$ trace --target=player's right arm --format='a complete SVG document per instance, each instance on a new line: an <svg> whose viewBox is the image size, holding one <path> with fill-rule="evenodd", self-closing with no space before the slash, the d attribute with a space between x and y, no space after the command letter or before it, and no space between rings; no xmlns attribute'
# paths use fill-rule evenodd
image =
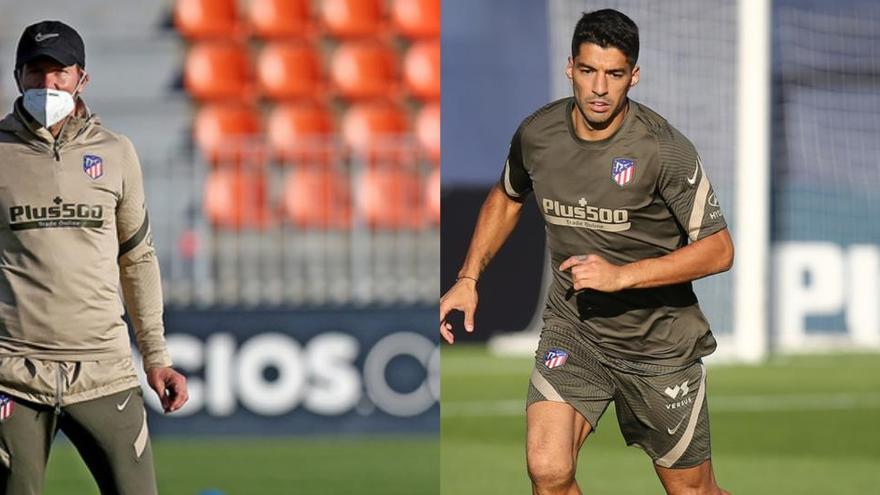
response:
<svg viewBox="0 0 880 495"><path fill-rule="evenodd" d="M442 297L440 303L440 332L444 339L451 344L455 341L451 324L446 319L451 310L458 310L464 312L464 323L466 331L472 332L474 328L474 315L478 300L476 285L482 272L508 237L519 219L522 203L511 198L504 192L500 184L492 188L481 209L468 252L455 284Z"/></svg>
<svg viewBox="0 0 880 495"><path fill-rule="evenodd" d="M474 316L478 302L477 281L485 268L509 236L519 219L523 201L532 188L531 180L523 164L520 128L514 135L502 177L489 193L482 206L466 257L455 283L442 297L440 303L440 334L450 345L455 341L451 323L447 321L448 314L453 310L463 311L465 331L472 332L474 328Z"/></svg>

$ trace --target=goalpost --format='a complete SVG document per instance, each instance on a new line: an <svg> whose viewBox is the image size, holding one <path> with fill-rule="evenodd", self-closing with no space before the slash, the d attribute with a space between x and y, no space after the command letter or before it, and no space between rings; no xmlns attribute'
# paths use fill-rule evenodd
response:
<svg viewBox="0 0 880 495"><path fill-rule="evenodd" d="M738 4L737 123L735 219L734 230L736 234L736 264L733 305L734 309L732 348L734 358L746 362L757 362L765 358L768 352L768 304L770 225L770 158L771 56L770 27L771 11L770 0L739 0Z"/></svg>

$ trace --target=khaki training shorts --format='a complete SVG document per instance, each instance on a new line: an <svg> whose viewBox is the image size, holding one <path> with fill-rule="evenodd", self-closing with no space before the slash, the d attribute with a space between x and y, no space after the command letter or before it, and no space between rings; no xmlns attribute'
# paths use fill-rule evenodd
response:
<svg viewBox="0 0 880 495"><path fill-rule="evenodd" d="M711 456L708 410L706 395L706 369L700 361L681 367L673 367L636 363L625 367L612 365L626 361L603 359L596 348L573 330L548 327L543 330L536 356L536 363L530 379L527 405L544 400L568 403L584 416L594 432L610 401L614 402L621 431L628 445L638 446L646 452L658 466L670 468L685 468L700 464Z"/></svg>

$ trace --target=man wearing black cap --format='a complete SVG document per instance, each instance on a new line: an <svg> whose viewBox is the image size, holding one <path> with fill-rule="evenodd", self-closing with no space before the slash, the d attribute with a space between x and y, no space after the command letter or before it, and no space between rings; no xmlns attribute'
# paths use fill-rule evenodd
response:
<svg viewBox="0 0 880 495"><path fill-rule="evenodd" d="M41 493L46 463L54 435L61 429L75 444L104 494L156 494L156 485L142 394L134 368L127 327L121 316L127 309L149 383L159 396L166 413L179 409L187 400L186 379L173 369L165 347L159 269L150 234L139 161L130 140L103 127L79 96L88 83L83 40L74 29L58 21L44 21L26 28L18 44L14 77L23 95L15 101L12 112L0 122L0 494L17 495ZM119 298L120 285L125 303Z"/></svg>

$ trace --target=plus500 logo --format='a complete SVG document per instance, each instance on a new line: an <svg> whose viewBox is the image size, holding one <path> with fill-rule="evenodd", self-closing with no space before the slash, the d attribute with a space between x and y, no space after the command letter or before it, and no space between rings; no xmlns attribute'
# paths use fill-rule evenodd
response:
<svg viewBox="0 0 880 495"><path fill-rule="evenodd" d="M304 346L289 335L278 333L259 334L237 345L233 334L215 333L205 340L186 334L168 335L167 345L176 368L188 374L189 402L173 416L186 416L202 412L218 417L230 416L241 406L259 415L274 416L286 414L300 407L315 414L332 416L344 414L353 410L366 415L378 409L392 416L403 417L416 416L430 409L439 399L439 347L424 336L410 332L401 332L387 335L367 349L361 369L356 364L362 344L351 334L330 332L316 335ZM399 391L389 381L392 361L399 358L413 360L426 371L424 380L414 388ZM151 390L144 394L148 406L158 412L162 410L158 400ZM201 370L202 376L193 376Z"/></svg>

